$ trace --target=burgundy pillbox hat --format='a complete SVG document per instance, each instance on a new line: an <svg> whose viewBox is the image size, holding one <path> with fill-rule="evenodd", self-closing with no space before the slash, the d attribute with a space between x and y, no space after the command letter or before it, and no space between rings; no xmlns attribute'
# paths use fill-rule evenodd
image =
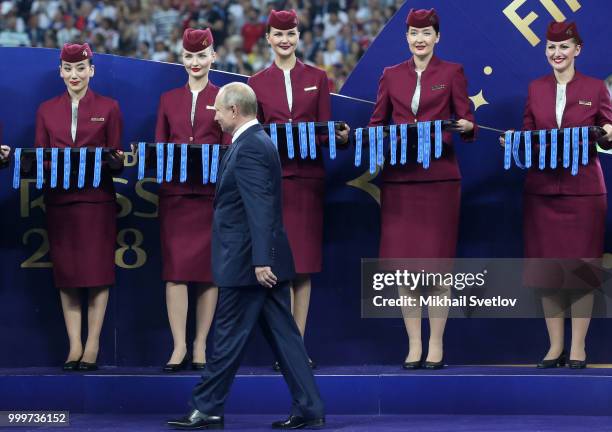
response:
<svg viewBox="0 0 612 432"><path fill-rule="evenodd" d="M93 53L90 47L87 43L82 44L71 44L67 43L63 45L60 56L61 60L71 63L75 63L89 59L90 61L93 57Z"/></svg>
<svg viewBox="0 0 612 432"><path fill-rule="evenodd" d="M196 53L194 52L199 52L207 48L213 44L214 40L210 29L203 30L199 29L188 28L184 31L183 38L183 47L186 51Z"/></svg>
<svg viewBox="0 0 612 432"><path fill-rule="evenodd" d="M407 25L412 27L419 28L423 28L431 26L439 26L439 18L434 8L428 10L424 9L414 10L416 9L411 9L407 17L406 22Z"/></svg>
<svg viewBox="0 0 612 432"><path fill-rule="evenodd" d="M280 11L272 10L268 18L267 23L268 27L272 27L281 30L288 30L294 28L298 26L298 18L295 10L287 11L282 10Z"/></svg>
<svg viewBox="0 0 612 432"><path fill-rule="evenodd" d="M557 22L553 21L548 25L546 36L549 41L558 42L564 41L570 39L575 38L578 43L581 44L582 40L579 35L577 27L575 22Z"/></svg>

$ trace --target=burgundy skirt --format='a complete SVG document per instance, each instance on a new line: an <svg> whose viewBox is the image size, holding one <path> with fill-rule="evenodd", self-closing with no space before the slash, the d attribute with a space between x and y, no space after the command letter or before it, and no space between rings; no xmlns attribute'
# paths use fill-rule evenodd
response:
<svg viewBox="0 0 612 432"><path fill-rule="evenodd" d="M117 204L113 201L88 203L80 202L61 205L46 205L48 235L55 286L61 288L79 288L105 286L113 285L115 281L116 212Z"/></svg>
<svg viewBox="0 0 612 432"><path fill-rule="evenodd" d="M382 184L381 205L381 235L379 253L380 258L455 258L458 231L461 197L461 181L452 181L420 182L386 182Z"/></svg>
<svg viewBox="0 0 612 432"><path fill-rule="evenodd" d="M284 177L282 181L283 193L283 223L285 227L294 259L296 273L307 274L320 272L322 268L322 247L324 200L324 179L308 178Z"/></svg>
<svg viewBox="0 0 612 432"><path fill-rule="evenodd" d="M162 259L162 279L166 281L179 282L191 282L212 283L211 258L211 235L213 215L213 195L159 195L159 216Z"/></svg>
<svg viewBox="0 0 612 432"><path fill-rule="evenodd" d="M580 196L524 194L524 232L525 258L532 258L525 263L523 282L528 287L551 289L590 290L599 286L602 275L596 270L601 263L604 250L605 222L607 206L607 195ZM593 266L585 273L584 258ZM533 258L555 258L557 260L538 260Z"/></svg>

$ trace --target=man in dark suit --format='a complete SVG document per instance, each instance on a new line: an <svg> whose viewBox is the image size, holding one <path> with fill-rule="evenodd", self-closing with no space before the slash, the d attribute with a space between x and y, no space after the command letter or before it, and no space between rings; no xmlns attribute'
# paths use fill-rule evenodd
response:
<svg viewBox="0 0 612 432"><path fill-rule="evenodd" d="M294 275L293 259L282 221L281 184L281 168L278 154L271 140L256 119L257 101L254 91L244 83L232 83L223 87L215 99L216 119L225 132L233 136L231 145L220 164L214 207L212 242L212 266L214 282L220 287L214 333L214 352L207 364L200 383L194 390L192 401L193 409L186 417L168 422L169 426L181 429L203 429L222 428L224 404L254 325L258 321L279 362L293 399L292 412L287 420L275 422L272 427L278 429L315 428L324 427L323 405L308 360L302 339L289 309L289 281Z"/></svg>

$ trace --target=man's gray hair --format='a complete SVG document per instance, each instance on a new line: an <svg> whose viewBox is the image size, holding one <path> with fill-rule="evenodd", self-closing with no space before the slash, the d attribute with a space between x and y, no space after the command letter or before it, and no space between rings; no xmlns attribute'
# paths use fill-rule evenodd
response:
<svg viewBox="0 0 612 432"><path fill-rule="evenodd" d="M244 83L236 82L232 82L222 87L220 91L221 93L221 102L226 108L234 105L238 107L239 111L242 116L257 116L257 101L255 93L251 87Z"/></svg>

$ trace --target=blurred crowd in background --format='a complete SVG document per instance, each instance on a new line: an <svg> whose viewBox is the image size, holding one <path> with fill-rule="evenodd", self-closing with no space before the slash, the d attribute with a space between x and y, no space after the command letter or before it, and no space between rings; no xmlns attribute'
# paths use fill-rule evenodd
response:
<svg viewBox="0 0 612 432"><path fill-rule="evenodd" d="M179 63L182 46L182 33L186 27L211 28L214 36L217 59L213 69L250 75L270 65L274 58L265 38L267 16L272 9L295 9L299 15L301 36L297 57L326 71L330 79L330 90L338 91L357 62L382 28L402 4L403 0L268 1L264 0L29 0L0 0L0 46L26 46L58 48L67 42L88 42L94 51L165 62Z"/></svg>

